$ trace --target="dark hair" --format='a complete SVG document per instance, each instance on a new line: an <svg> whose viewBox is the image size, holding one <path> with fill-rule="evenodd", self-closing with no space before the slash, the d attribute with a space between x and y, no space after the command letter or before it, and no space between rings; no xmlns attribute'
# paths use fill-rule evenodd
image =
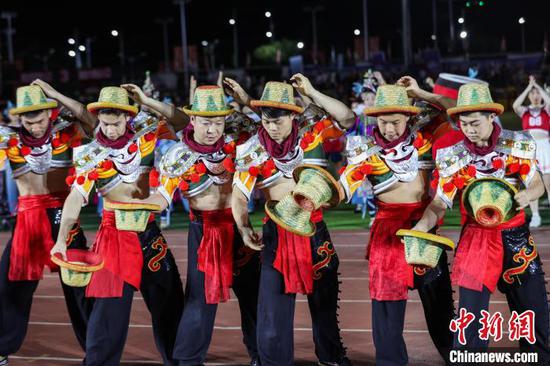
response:
<svg viewBox="0 0 550 366"><path fill-rule="evenodd" d="M289 116L293 113L292 111L284 109L267 107L263 107L261 108L260 108L262 115L264 115L268 118L274 118L272 119L279 118Z"/></svg>
<svg viewBox="0 0 550 366"><path fill-rule="evenodd" d="M122 115L127 116L128 114L126 111L118 109L112 108L102 108L104 109L99 109L97 114L99 115L102 114L108 114L117 116L117 117Z"/></svg>
<svg viewBox="0 0 550 366"><path fill-rule="evenodd" d="M20 117L33 118L39 115L43 112L47 110L43 109L40 109L42 110L28 111L30 112L21 113Z"/></svg>

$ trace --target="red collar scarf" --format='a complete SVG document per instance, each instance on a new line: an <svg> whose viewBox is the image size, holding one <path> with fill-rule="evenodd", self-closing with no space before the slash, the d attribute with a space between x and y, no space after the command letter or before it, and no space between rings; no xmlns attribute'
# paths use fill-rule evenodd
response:
<svg viewBox="0 0 550 366"><path fill-rule="evenodd" d="M103 133L101 129L98 130L96 134L96 139L100 145L111 148L116 149L120 149L127 145L130 140L134 137L135 133L127 126L125 133L122 136L115 140L111 140Z"/></svg>
<svg viewBox="0 0 550 366"><path fill-rule="evenodd" d="M410 135L410 129L408 126L402 136L400 136L397 140L393 141L390 142L386 140L380 132L379 128L375 127L373 131L373 136L378 146L382 147L384 149L391 149L398 145L400 143L407 139Z"/></svg>
<svg viewBox="0 0 550 366"><path fill-rule="evenodd" d="M212 145L204 145L197 143L194 139L194 130L192 125L188 125L184 131L182 139L184 143L188 146L194 151L203 154L210 154L218 152L223 148L224 144L224 140L223 136L216 142Z"/></svg>
<svg viewBox="0 0 550 366"><path fill-rule="evenodd" d="M493 122L493 130L490 137L488 146L480 147L476 145L472 142L465 136L464 143L466 147L470 152L475 154L479 156L483 156L491 153L494 149L497 143L499 137L501 133L501 127L497 124Z"/></svg>
<svg viewBox="0 0 550 366"><path fill-rule="evenodd" d="M276 159L280 159L284 157L297 145L298 139L298 124L294 119L293 123L292 130L289 136L280 144L273 140L263 126L260 126L258 133L259 140L261 144L266 150L270 156Z"/></svg>
<svg viewBox="0 0 550 366"><path fill-rule="evenodd" d="M43 136L39 138L36 138L29 133L24 127L21 127L19 131L19 136L23 145L30 147L39 147L44 145L50 139L53 127L52 121L50 121L47 129Z"/></svg>

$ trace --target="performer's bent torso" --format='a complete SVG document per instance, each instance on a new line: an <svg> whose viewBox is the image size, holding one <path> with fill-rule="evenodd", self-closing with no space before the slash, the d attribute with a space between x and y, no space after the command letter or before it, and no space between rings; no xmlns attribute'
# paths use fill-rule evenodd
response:
<svg viewBox="0 0 550 366"><path fill-rule="evenodd" d="M443 252L436 267L430 269L411 266L406 262L404 245L396 234L399 229L410 229L421 217L429 201L429 175L434 166L431 153L432 135L437 129L433 126L429 126L431 131L421 130L417 124L407 127L404 136L396 143L392 144L371 137L357 136L349 136L346 148L349 164L342 173L340 180L349 201L357 188L367 179L372 184L378 207L374 223L371 229L366 254L369 264L369 287L372 304L373 337L376 350L376 365L405 365L409 362L403 333L406 303L409 289L417 289L422 303L429 332L433 342L442 356L447 359L449 350L452 345L452 335L449 329L449 324L454 315L454 307L446 252Z"/></svg>
<svg viewBox="0 0 550 366"><path fill-rule="evenodd" d="M160 186L158 191L167 202L171 202L175 190L179 188L182 193L189 201L190 209L190 224L188 236L188 262L185 292L185 306L179 326L174 354L180 365L199 365L204 363L212 337L218 304L229 300L231 287L237 296L241 315L241 325L244 343L251 359L257 361L258 353L256 342L256 317L260 269L259 254L253 250L244 246L240 235L236 229L231 209L231 204L233 161L236 141L232 141L228 136L222 137L219 144L209 145L200 145L193 140L193 130L188 127L181 141L171 147L163 157L160 166Z"/></svg>
<svg viewBox="0 0 550 366"><path fill-rule="evenodd" d="M114 210L108 207L112 204L125 204L136 198L145 198L149 196L149 173L153 165L156 140L156 124L152 124L145 130L135 131L123 146L110 146L105 138L100 142L97 137L90 143L79 148L74 157L76 173L69 178L72 183L72 189L78 191L86 204L90 193L95 186L104 199L104 208L101 224L91 251L101 254L104 261L104 268L94 273L86 290L86 297L94 299L89 310L86 338L86 365L119 365L128 331L132 301L135 291L140 290L152 317L153 331L156 345L165 365L177 365L172 357L177 331L177 326L183 310L184 295L181 280L175 260L151 213L145 230L140 232L126 228L119 228L120 223ZM127 211L127 215L133 215L132 211Z"/></svg>
<svg viewBox="0 0 550 366"><path fill-rule="evenodd" d="M526 223L524 210L514 212L511 218L496 227L481 226L470 214L466 217L457 248L451 276L453 284L459 286L459 308L464 308L480 320L482 310L488 311L490 296L497 288L506 295L510 309L520 314L531 309L535 315L535 343L531 345L525 339L521 339L520 347L538 351L544 362L548 362L550 354L548 346L548 307L544 275L541 261L532 236ZM460 141L437 150L436 164L439 180L436 194L451 208L455 195L475 179L491 177L503 179L517 187L528 187L538 170L535 152L536 144L528 132L502 130L494 123L495 144L486 152L476 151L472 144L466 144L464 136ZM481 340L478 334L481 324L476 320L466 330L466 348L486 349L488 345L488 340ZM457 187L454 183L459 180L467 184ZM455 339L455 347L463 346ZM461 210L466 213L461 199Z"/></svg>
<svg viewBox="0 0 550 366"><path fill-rule="evenodd" d="M42 139L34 139L27 133L6 128L0 126L0 165L4 157L10 165L19 191L18 206L15 225L12 235L5 248L0 263L0 355L6 356L17 352L23 343L27 330L33 295L39 282L43 278L44 266L56 272L60 269L50 259L50 251L55 243L60 223L63 204L68 194L68 189L65 180L68 170L72 165L73 147L80 144L81 135L76 124L58 118ZM63 290L73 328L80 345L85 348L85 320L83 315L83 288L70 287L62 283ZM72 229L67 244L69 248L86 248L86 240L80 227L77 223Z"/></svg>
<svg viewBox="0 0 550 366"><path fill-rule="evenodd" d="M312 220L315 224L315 234L310 237L299 236L284 229L270 219L266 219L263 229L263 242L258 310L258 348L262 365L294 365L293 329L296 293L306 294L312 319L313 337L316 355L319 361L325 364L346 365L348 361L341 339L337 313L339 291L338 272L339 260L322 215L322 210L313 213ZM248 200L254 187L262 190L267 200L279 201L295 188L295 183L291 176L295 168L302 164L310 164L324 167L328 165L322 145L323 139L339 137L343 133L327 120L319 122L294 143L284 156L277 157L270 153L268 148L262 145L257 133L245 143L237 147L236 167L237 171L234 177L234 185Z"/></svg>

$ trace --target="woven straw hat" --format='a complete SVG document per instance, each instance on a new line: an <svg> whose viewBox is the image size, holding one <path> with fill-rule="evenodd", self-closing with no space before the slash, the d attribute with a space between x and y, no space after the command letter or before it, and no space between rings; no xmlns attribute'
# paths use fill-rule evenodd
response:
<svg viewBox="0 0 550 366"><path fill-rule="evenodd" d="M297 113L301 113L305 110L295 103L294 92L293 88L290 84L272 81L267 83L266 84L261 99L251 101L251 105L254 107L268 107L289 110Z"/></svg>
<svg viewBox="0 0 550 366"><path fill-rule="evenodd" d="M52 101L47 99L42 89L37 85L31 85L27 86L19 87L16 92L16 97L17 101L16 107L10 110L9 113L12 115L18 115L24 113L41 110L48 109L52 109L57 107L57 101Z"/></svg>
<svg viewBox="0 0 550 366"><path fill-rule="evenodd" d="M315 232L315 225L311 220L311 212L304 209L297 204L291 193L288 193L281 201L275 201L271 200L266 202L265 207L266 214L278 225L288 231L303 236L313 236Z"/></svg>
<svg viewBox="0 0 550 366"><path fill-rule="evenodd" d="M183 108L184 112L189 115L195 115L208 117L225 116L233 113L233 108L226 105L223 88L215 85L204 85L196 88L194 94L192 105Z"/></svg>
<svg viewBox="0 0 550 366"><path fill-rule="evenodd" d="M312 212L320 208L335 206L342 200L344 195L341 188L333 177L325 170L317 166L304 164L294 170L293 175L297 184L294 191L285 196L281 201L268 201L265 206L266 213L273 221L286 230L302 236L312 236L315 232L315 224L311 220Z"/></svg>
<svg viewBox="0 0 550 366"><path fill-rule="evenodd" d="M456 107L447 109L447 114L451 116L465 112L469 112L484 111L493 112L500 116L504 110L503 104L493 102L488 85L477 83L468 83L461 86L459 90L458 98Z"/></svg>
<svg viewBox="0 0 550 366"><path fill-rule="evenodd" d="M487 227L492 227L497 226L513 217L517 211L517 202L513 199L518 190L514 186L502 179L489 177L477 179L468 185L464 191L462 197L462 203L469 215L473 217L481 225Z"/></svg>
<svg viewBox="0 0 550 366"><path fill-rule="evenodd" d="M125 111L129 113L133 116L137 115L138 109L136 106L130 105L128 94L126 90L119 87L111 86L109 87L105 87L101 89L98 101L87 105L87 109L92 113L97 113L98 110L103 109L116 109Z"/></svg>
<svg viewBox="0 0 550 366"><path fill-rule="evenodd" d="M402 237L405 244L405 255L406 261L409 265L422 266L433 268L436 266L444 249L447 250L453 250L455 246L453 241L445 237L420 231L404 229L400 229L395 234Z"/></svg>
<svg viewBox="0 0 550 366"><path fill-rule="evenodd" d="M399 113L413 115L420 113L420 108L411 105L410 101L409 101L405 87L394 85L383 85L377 88L374 106L365 109L364 114L371 116L377 116L383 114L388 114Z"/></svg>
<svg viewBox="0 0 550 366"><path fill-rule="evenodd" d="M62 280L66 285L74 287L82 287L87 286L91 279L92 273L97 271L103 268L104 263L100 255L97 253L82 249L68 249L66 253L67 260L63 259L60 253L57 253L51 257L52 262L56 264L60 267Z"/></svg>
<svg viewBox="0 0 550 366"><path fill-rule="evenodd" d="M104 207L115 211L115 220L116 228L120 230L127 231L144 232L147 226L152 212L155 211L160 211L160 206L155 204L139 203L127 203L121 202L105 201Z"/></svg>

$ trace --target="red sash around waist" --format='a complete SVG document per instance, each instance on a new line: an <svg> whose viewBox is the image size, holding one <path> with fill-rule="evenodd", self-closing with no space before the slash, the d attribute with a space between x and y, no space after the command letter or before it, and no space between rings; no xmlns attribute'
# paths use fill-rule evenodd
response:
<svg viewBox="0 0 550 366"><path fill-rule="evenodd" d="M452 270L451 279L453 284L474 290L481 291L484 284L492 293L496 288L497 284L502 271L504 251L502 239L502 230L508 229L520 226L525 223L525 214L523 210L514 217L508 221L496 227L490 228L484 227L478 224L472 217L468 216L456 252Z"/></svg>
<svg viewBox="0 0 550 366"><path fill-rule="evenodd" d="M313 262L311 250L310 238L292 233L284 229L277 225L277 229L278 245L275 259L273 265L275 269L282 273L285 284L285 293L293 293L311 294L313 291ZM323 220L323 211L320 209L312 212L311 221L315 224Z"/></svg>
<svg viewBox="0 0 550 366"><path fill-rule="evenodd" d="M414 281L413 267L406 263L404 245L396 234L399 229L412 229L413 222L420 219L428 202L404 203L385 203L378 200L377 205L378 209L375 220L370 230L370 237L366 255L369 262L369 285L371 298L381 301L394 301L407 299L408 289L413 287Z"/></svg>
<svg viewBox="0 0 550 366"><path fill-rule="evenodd" d="M234 222L231 209L227 209L207 211L190 211L190 220L195 221L202 222L203 226L203 236L198 251L198 269L205 274L205 289L206 303L211 304L215 304L228 301L230 297L230 290L233 280L233 257L234 227Z"/></svg>
<svg viewBox="0 0 550 366"><path fill-rule="evenodd" d="M104 261L104 267L93 274L90 282L86 290L86 296L99 298L118 297L122 296L124 282L128 283L138 290L140 287L143 261L143 256L140 241L137 232L120 230L116 228L115 217L115 212L103 210L102 221L92 248L93 252L100 254Z"/></svg>
<svg viewBox="0 0 550 366"><path fill-rule="evenodd" d="M58 208L62 207L68 192L61 192L59 193L24 196L19 197L16 224L12 240L12 245L10 255L10 263L8 279L11 281L32 280L38 280L42 279L44 266L48 266L53 271L59 269L50 259L50 252L54 245L56 237L52 239L51 224L46 210L50 208Z"/></svg>

